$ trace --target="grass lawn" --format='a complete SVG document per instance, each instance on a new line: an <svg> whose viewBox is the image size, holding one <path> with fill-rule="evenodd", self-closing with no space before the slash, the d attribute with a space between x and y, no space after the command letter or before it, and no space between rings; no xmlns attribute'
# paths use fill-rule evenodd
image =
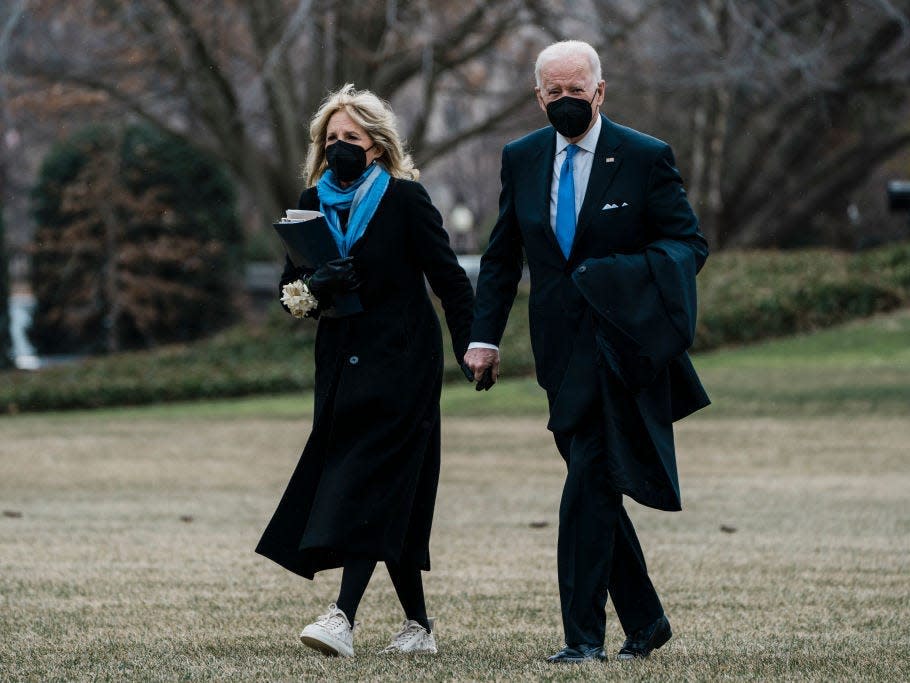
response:
<svg viewBox="0 0 910 683"><path fill-rule="evenodd" d="M300 647L295 634L334 598L340 573L328 571L310 584L251 552L279 497L308 433L310 396L299 395L89 412L51 413L0 418L0 680L249 680L566 680L577 679L662 680L749 679L905 681L910 677L910 456L910 313L905 312L819 334L695 358L715 405L677 425L684 512L663 513L628 504L676 636L646 662L552 668L541 660L562 645L555 565L556 515L564 468L544 427L544 399L531 380L508 377L494 391L477 396L468 385L447 387L444 400L443 467L432 545L434 570L425 576L428 605L437 622L440 655L432 658L390 658L377 655L401 620L391 583L380 568L362 603L354 660L330 660ZM610 610L606 646L612 654L623 638Z"/></svg>
<svg viewBox="0 0 910 683"><path fill-rule="evenodd" d="M729 350L700 354L695 359L696 366L714 402L709 412L713 415L733 415L794 416L842 414L848 416L870 414L910 417L910 308L895 313L853 322L819 332Z"/></svg>

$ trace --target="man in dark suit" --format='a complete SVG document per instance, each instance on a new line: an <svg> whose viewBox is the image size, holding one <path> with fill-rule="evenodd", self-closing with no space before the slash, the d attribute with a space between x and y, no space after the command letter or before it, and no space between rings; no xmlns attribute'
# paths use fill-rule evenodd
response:
<svg viewBox="0 0 910 683"><path fill-rule="evenodd" d="M622 503L623 493L646 505L667 510L681 509L671 423L709 403L685 351L693 339L695 315L695 276L707 256L707 246L686 196L670 147L659 140L614 123L599 113L605 90L598 55L588 43L567 40L542 50L535 67L537 100L552 125L510 143L503 150L499 215L481 264L470 347L464 362L477 378L494 383L499 373L499 345L522 273L524 252L531 275L530 328L538 382L546 390L550 405L550 428L568 469L559 512L558 571L566 647L547 659L554 663L604 660L605 606L609 594L627 638L618 653L620 660L647 656L671 637L670 625L650 579L636 534Z"/></svg>

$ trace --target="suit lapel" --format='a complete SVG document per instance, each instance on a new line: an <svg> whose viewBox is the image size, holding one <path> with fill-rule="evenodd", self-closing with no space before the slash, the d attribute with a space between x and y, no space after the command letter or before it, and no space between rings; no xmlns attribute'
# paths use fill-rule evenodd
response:
<svg viewBox="0 0 910 683"><path fill-rule="evenodd" d="M534 176L531 185L528 189L531 193L527 196L533 199L531 203L540 202L542 220L540 226L545 238L561 255L561 251L550 223L550 198L556 143L556 136L555 131L551 129L550 133L547 137L545 143L539 146L529 167L534 169Z"/></svg>
<svg viewBox="0 0 910 683"><path fill-rule="evenodd" d="M622 140L612 123L601 113L602 127L596 148L584 200L579 215L570 260L574 253L575 247L579 242L581 236L601 209L607 192L622 162L622 157L615 152L621 145Z"/></svg>

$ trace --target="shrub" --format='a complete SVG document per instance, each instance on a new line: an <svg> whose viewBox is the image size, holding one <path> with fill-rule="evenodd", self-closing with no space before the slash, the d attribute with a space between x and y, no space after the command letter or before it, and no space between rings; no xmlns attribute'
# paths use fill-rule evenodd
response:
<svg viewBox="0 0 910 683"><path fill-rule="evenodd" d="M852 271L856 276L874 280L880 278L894 287L906 293L910 292L910 242L897 245L868 251L858 255L852 263Z"/></svg>
<svg viewBox="0 0 910 683"><path fill-rule="evenodd" d="M50 367L37 372L7 372L0 383L0 413L87 408L286 392L307 390L313 386L313 323L303 323L291 334L279 334L266 328L255 330L239 326L221 332L208 339L190 344L175 344L153 350L127 352L92 358L75 363Z"/></svg>
<svg viewBox="0 0 910 683"><path fill-rule="evenodd" d="M0 412L80 408L308 390L313 386L314 322L291 319L275 302L262 327L237 326L200 342L173 345L152 351L124 353L32 373L5 372L0 379ZM730 252L713 256L699 278L700 314L696 343L699 350L744 343L811 330L910 304L910 280L905 279L910 265L910 245L899 245L857 255L821 250L798 252ZM527 291L519 290L501 346L505 377L534 373L528 330ZM464 381L446 340L446 379L458 382Z"/></svg>
<svg viewBox="0 0 910 683"><path fill-rule="evenodd" d="M234 285L242 239L234 208L233 190L226 176L216 165L186 143L148 126L132 126L121 132L101 127L88 128L55 147L45 159L32 198L37 228L32 257L32 286L37 301L30 338L41 353L109 351L153 346L165 342L191 340L226 326L235 318Z"/></svg>
<svg viewBox="0 0 910 683"><path fill-rule="evenodd" d="M891 310L910 302L910 244L902 244L857 254L818 249L793 252L760 251L754 252L724 252L710 258L698 279L699 312L694 350L706 350L725 345L745 343L820 329L851 319Z"/></svg>

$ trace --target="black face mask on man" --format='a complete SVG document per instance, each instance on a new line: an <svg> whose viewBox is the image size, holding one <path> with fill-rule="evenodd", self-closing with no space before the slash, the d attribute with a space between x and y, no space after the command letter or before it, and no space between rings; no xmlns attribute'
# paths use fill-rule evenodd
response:
<svg viewBox="0 0 910 683"><path fill-rule="evenodd" d="M566 138L574 138L583 134L587 129L593 117L592 110L592 104L597 95L596 89L591 101L566 95L545 105L548 119L555 129Z"/></svg>
<svg viewBox="0 0 910 683"><path fill-rule="evenodd" d="M367 167L366 152L375 145L365 149L357 145L342 140L338 140L326 148L325 155L328 166L332 171L337 180L343 182L353 182L361 176Z"/></svg>

